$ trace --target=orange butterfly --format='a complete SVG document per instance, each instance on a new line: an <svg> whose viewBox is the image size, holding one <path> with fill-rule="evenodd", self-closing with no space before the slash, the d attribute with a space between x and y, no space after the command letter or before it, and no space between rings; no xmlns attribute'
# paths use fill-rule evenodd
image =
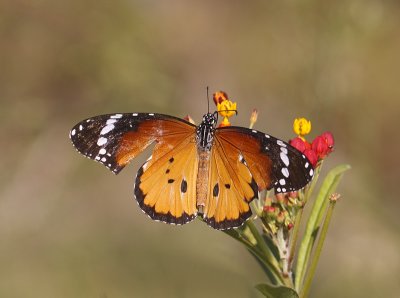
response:
<svg viewBox="0 0 400 298"><path fill-rule="evenodd" d="M260 190L275 188L275 192L286 192L298 190L306 185L313 178L313 168L309 160L296 149L283 141L261 132L241 127L228 126L216 128L218 112L205 114L200 125L196 126L182 119L167 115L148 113L127 113L100 115L81 121L70 132L70 137L75 148L85 156L101 163L113 172L117 174L134 158L154 142L156 143L152 155L138 171L134 191L139 206L150 218L172 224L184 224L201 215L207 224L216 229L227 229L241 226L251 215L250 202L257 197Z"/></svg>

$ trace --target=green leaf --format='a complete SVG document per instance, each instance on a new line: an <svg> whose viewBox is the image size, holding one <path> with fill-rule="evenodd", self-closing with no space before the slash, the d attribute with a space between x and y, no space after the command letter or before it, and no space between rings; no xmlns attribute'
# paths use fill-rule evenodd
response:
<svg viewBox="0 0 400 298"><path fill-rule="evenodd" d="M327 233L328 229L331 219L334 208L336 204L336 200L334 201L331 200L326 214L325 219L322 224L320 235L316 244L315 251L309 269L308 269L304 279L304 284L301 290L301 297L307 297L310 290L312 281L314 277L316 269L320 256L322 249Z"/></svg>
<svg viewBox="0 0 400 298"><path fill-rule="evenodd" d="M349 165L345 164L336 167L329 172L323 182L317 197L312 208L309 219L307 223L306 228L299 250L297 259L295 284L296 290L300 290L309 261L312 250L324 213L329 202L328 198L335 190L344 172L350 169Z"/></svg>
<svg viewBox="0 0 400 298"><path fill-rule="evenodd" d="M267 284L259 284L254 287L257 288L265 297L272 298L299 298L298 294L297 293L294 289L288 287L280 286L275 286Z"/></svg>

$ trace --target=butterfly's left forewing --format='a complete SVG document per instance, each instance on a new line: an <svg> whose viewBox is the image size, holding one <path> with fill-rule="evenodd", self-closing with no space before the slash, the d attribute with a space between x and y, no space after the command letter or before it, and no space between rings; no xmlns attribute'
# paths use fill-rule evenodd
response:
<svg viewBox="0 0 400 298"><path fill-rule="evenodd" d="M97 116L81 121L72 128L70 132L70 138L76 150L85 156L102 164L116 174L120 172L129 162L144 150L152 143L161 139L167 136L172 135L184 137L193 132L194 126L187 122L177 118L166 115L146 113L118 113Z"/></svg>

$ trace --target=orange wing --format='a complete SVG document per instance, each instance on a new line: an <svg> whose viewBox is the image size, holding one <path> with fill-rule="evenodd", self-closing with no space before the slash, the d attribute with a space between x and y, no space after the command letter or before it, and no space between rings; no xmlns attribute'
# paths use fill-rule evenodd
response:
<svg viewBox="0 0 400 298"><path fill-rule="evenodd" d="M212 227L216 229L226 229L240 226L251 214L249 203L258 196L257 186L238 149L234 146L220 138L216 133L215 141L211 153L208 193L203 216L205 222Z"/></svg>
<svg viewBox="0 0 400 298"><path fill-rule="evenodd" d="M239 155L251 173L257 184L259 190L269 189L274 188L276 193L283 193L297 190L302 188L313 179L314 170L310 162L305 155L287 143L262 132L241 127L223 127L216 130L216 137L223 148L234 148L230 151L235 151L236 156Z"/></svg>
<svg viewBox="0 0 400 298"><path fill-rule="evenodd" d="M173 224L184 224L194 219L197 215L196 198L196 178L198 166L197 150L194 131L185 138L177 135L172 135L161 139L154 148L152 157L140 168L137 175L135 187L135 195L141 209L153 219Z"/></svg>

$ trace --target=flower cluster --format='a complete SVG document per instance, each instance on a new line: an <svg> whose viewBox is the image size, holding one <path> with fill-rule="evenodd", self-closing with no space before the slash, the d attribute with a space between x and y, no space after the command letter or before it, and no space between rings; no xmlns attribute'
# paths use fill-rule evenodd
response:
<svg viewBox="0 0 400 298"><path fill-rule="evenodd" d="M287 230L292 230L294 223L294 218L297 210L303 207L304 203L299 196L298 192L290 192L288 193L279 193L275 194L274 198L267 197L264 203L262 219L264 221L264 225L268 232L275 235L279 228L284 228Z"/></svg>
<svg viewBox="0 0 400 298"><path fill-rule="evenodd" d="M298 118L294 120L293 129L298 136L290 141L289 143L305 155L306 155L314 167L316 166L318 162L322 160L327 156L333 151L334 143L334 139L332 134L328 131L318 136L310 143L303 137L311 131L311 122L304 118Z"/></svg>

